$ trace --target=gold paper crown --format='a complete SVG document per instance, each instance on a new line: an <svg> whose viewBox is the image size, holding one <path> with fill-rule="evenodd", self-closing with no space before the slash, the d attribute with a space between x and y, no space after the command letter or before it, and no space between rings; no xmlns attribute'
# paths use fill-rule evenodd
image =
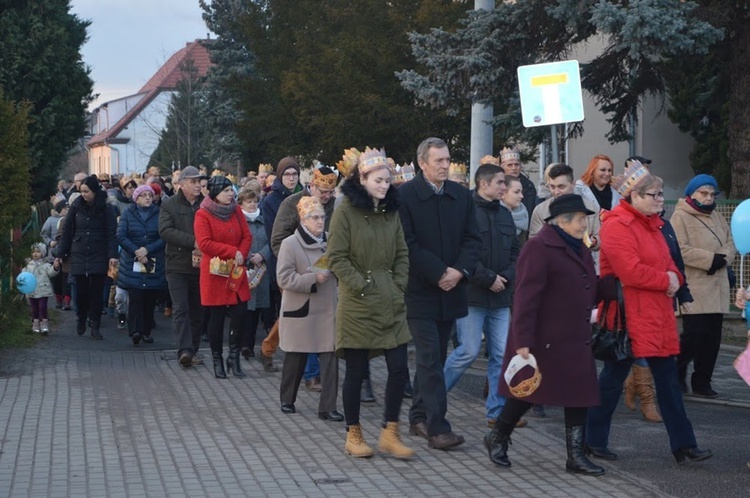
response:
<svg viewBox="0 0 750 498"><path fill-rule="evenodd" d="M449 170L449 175L459 175L466 176L467 172L467 166L463 163L450 163Z"/></svg>
<svg viewBox="0 0 750 498"><path fill-rule="evenodd" d="M500 151L500 160L501 164L511 160L515 160L520 161L521 158L520 151L515 147L511 149L506 147Z"/></svg>
<svg viewBox="0 0 750 498"><path fill-rule="evenodd" d="M624 197L628 197L639 184L650 176L650 171L639 161L634 159L627 162L627 165L623 175L618 175L613 181L614 188Z"/></svg>
<svg viewBox="0 0 750 498"><path fill-rule="evenodd" d="M396 172L393 178L393 183L397 185L407 182L414 178L415 174L414 165L410 164L411 165L400 166L396 166Z"/></svg>
<svg viewBox="0 0 750 498"><path fill-rule="evenodd" d="M364 152L359 156L358 163L358 167L360 175L364 175L376 169L383 167L388 168L388 161L384 149L373 149L366 147Z"/></svg>
<svg viewBox="0 0 750 498"><path fill-rule="evenodd" d="M298 214L300 219L302 219L309 215L313 212L319 210L324 211L323 205L317 197L311 196L302 196L297 205Z"/></svg>
<svg viewBox="0 0 750 498"><path fill-rule="evenodd" d="M273 173L274 169L272 165L268 163L261 163L258 167L258 173L264 172L269 173Z"/></svg>
<svg viewBox="0 0 750 498"><path fill-rule="evenodd" d="M332 172L328 174L323 174L320 168L316 168L313 172L313 176L312 183L317 186L321 188L332 190L336 188L337 176L335 172Z"/></svg>
<svg viewBox="0 0 750 498"><path fill-rule="evenodd" d="M238 184L237 183L235 175L229 174L225 177L234 185Z"/></svg>
<svg viewBox="0 0 750 498"><path fill-rule="evenodd" d="M217 176L225 176L223 172L222 171L218 169L214 169L211 174L210 176L212 177Z"/></svg>
<svg viewBox="0 0 750 498"><path fill-rule="evenodd" d="M491 155L487 155L483 157L482 157L479 164L482 165L486 164L490 164L498 166L500 166L500 160L496 157Z"/></svg>
<svg viewBox="0 0 750 498"><path fill-rule="evenodd" d="M336 168L340 173L345 178L349 176L353 170L353 168L357 166L359 157L360 157L361 153L358 149L354 148L345 149L345 150L341 160L336 163Z"/></svg>
<svg viewBox="0 0 750 498"><path fill-rule="evenodd" d="M228 260L223 260L218 257L213 257L210 262L209 270L211 274L224 276L228 276L230 272L230 266Z"/></svg>

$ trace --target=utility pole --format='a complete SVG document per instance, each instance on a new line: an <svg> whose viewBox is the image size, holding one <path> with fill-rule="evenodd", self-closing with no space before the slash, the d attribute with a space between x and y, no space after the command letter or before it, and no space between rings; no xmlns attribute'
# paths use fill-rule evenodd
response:
<svg viewBox="0 0 750 498"><path fill-rule="evenodd" d="M482 157L492 153L493 145L493 129L491 124L494 112L492 104L488 104L472 103L471 122L470 155L470 184ZM475 0L474 5L474 10L483 10L487 12L494 10L494 0Z"/></svg>

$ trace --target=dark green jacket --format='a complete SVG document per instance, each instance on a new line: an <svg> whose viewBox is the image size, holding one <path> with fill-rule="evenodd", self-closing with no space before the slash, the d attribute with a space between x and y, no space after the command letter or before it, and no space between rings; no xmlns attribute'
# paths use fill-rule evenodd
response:
<svg viewBox="0 0 750 498"><path fill-rule="evenodd" d="M329 267L339 280L339 298L336 319L336 347L338 356L343 356L343 348L371 349L371 357L408 342L410 338L406 320L406 310L404 295L408 279L409 258L398 210L397 193L392 185L383 201L376 210L371 199L359 182L347 182L341 187L346 199L335 209L331 223L327 253Z"/></svg>

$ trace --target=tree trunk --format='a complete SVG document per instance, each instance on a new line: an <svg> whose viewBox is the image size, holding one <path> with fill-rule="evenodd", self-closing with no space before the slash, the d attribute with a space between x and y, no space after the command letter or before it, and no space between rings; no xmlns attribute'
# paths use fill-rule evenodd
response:
<svg viewBox="0 0 750 498"><path fill-rule="evenodd" d="M730 65L730 108L728 128L729 147L728 152L729 159L732 165L732 182L731 199L745 199L750 197L750 20L737 16L734 33L734 39L732 43Z"/></svg>

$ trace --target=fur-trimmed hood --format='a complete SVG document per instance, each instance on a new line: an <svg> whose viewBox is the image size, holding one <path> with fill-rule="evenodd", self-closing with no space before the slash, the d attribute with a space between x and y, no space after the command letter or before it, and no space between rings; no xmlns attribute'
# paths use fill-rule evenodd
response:
<svg viewBox="0 0 750 498"><path fill-rule="evenodd" d="M356 179L347 179L341 186L342 193L348 198L351 205L368 211L373 211L373 201L362 184ZM397 212L399 207L398 194L395 186L391 184L384 199L379 205L378 209L387 213L392 212Z"/></svg>

